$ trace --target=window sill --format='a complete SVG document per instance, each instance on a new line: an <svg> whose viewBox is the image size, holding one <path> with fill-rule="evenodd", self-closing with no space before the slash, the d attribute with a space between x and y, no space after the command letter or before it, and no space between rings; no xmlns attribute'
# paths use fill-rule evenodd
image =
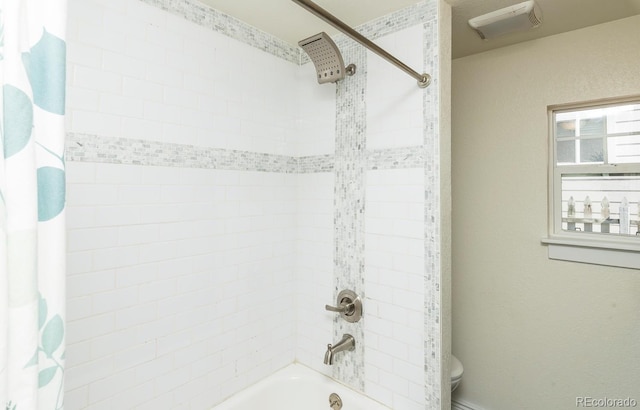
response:
<svg viewBox="0 0 640 410"><path fill-rule="evenodd" d="M636 241L610 241L594 239L554 236L541 239L542 243L548 246L548 254L550 259L561 260L617 267L640 269L640 243L633 243Z"/></svg>

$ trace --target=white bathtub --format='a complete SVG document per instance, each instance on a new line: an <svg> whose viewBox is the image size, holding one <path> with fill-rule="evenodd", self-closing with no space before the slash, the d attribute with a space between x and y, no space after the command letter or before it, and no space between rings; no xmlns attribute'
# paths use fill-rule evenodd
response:
<svg viewBox="0 0 640 410"><path fill-rule="evenodd" d="M291 364L259 382L240 392L213 408L212 410L305 410L332 410L329 406L329 397L331 393L337 393L342 400L343 405L342 410L389 410L389 408L317 372L299 364Z"/></svg>

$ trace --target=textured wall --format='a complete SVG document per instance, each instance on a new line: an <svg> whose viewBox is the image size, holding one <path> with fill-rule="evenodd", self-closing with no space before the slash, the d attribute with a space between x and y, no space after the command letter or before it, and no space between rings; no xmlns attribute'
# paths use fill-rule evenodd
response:
<svg viewBox="0 0 640 410"><path fill-rule="evenodd" d="M550 260L540 240L547 232L548 105L592 100L640 93L638 40L640 33L640 16L630 18L454 60L453 67L453 352L464 364L464 377L457 397L488 409L564 409L576 407L576 396L638 398L637 371L640 366L640 335L637 324L640 319L640 278L638 271Z"/></svg>

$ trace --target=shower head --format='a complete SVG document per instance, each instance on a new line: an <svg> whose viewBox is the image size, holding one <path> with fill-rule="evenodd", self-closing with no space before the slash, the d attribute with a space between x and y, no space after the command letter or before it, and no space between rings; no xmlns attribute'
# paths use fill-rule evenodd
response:
<svg viewBox="0 0 640 410"><path fill-rule="evenodd" d="M353 75L355 72L355 66L351 64L345 70L344 62L341 54L336 45L326 33L322 32L303 40L298 43L309 56L316 67L318 83L321 84L330 82L333 83L344 78L346 74Z"/></svg>

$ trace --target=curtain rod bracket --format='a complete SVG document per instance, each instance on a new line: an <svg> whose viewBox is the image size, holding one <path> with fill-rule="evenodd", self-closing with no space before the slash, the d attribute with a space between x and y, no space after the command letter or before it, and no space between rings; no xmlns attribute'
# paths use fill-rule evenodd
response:
<svg viewBox="0 0 640 410"><path fill-rule="evenodd" d="M422 73L422 77L419 81L418 79L418 86L421 88L425 88L429 86L431 82L431 76L428 74L424 73L423 75Z"/></svg>

